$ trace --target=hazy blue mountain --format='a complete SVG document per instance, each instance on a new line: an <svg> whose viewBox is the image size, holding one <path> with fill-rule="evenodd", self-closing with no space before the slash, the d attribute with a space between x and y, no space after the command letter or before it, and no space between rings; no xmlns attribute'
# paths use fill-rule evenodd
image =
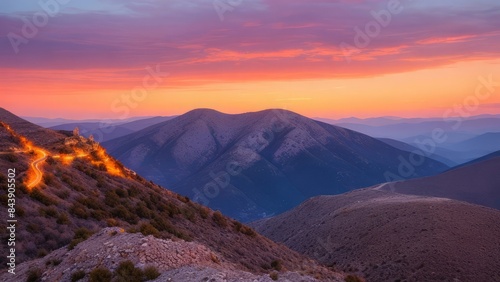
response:
<svg viewBox="0 0 500 282"><path fill-rule="evenodd" d="M93 122L83 122L69 123L51 127L51 129L56 130L72 130L77 126L80 130L80 134L86 137L92 134L97 142L104 142L116 138L121 137L140 130L155 124L160 123L173 118L174 117L153 117L133 121L124 123Z"/></svg>
<svg viewBox="0 0 500 282"><path fill-rule="evenodd" d="M47 128L54 127L60 125L74 123L99 123L120 124L132 122L138 120L151 118L147 116L140 116L138 117L133 117L125 119L89 119L77 120L73 119L55 118L33 117L21 117L25 120L40 126Z"/></svg>
<svg viewBox="0 0 500 282"><path fill-rule="evenodd" d="M285 211L313 196L325 194L337 194L387 181L387 173L399 174L399 170L411 177L430 175L446 170L448 166L426 157L422 164L410 169L415 171L405 172L405 164L410 158L409 153L395 148L385 143L363 134L321 122L285 110L271 110L235 115L229 115L206 109L192 111L176 118L104 143L111 153L125 164L147 178L188 196L238 219L249 220Z"/></svg>
<svg viewBox="0 0 500 282"><path fill-rule="evenodd" d="M396 148L404 151L411 152L418 151L423 152L422 150L417 147L404 142L388 138L377 138L377 139L390 145ZM440 162L441 162L451 167L458 165L458 163L442 156L434 152L429 156L428 157ZM435 151L447 151L440 148L439 148Z"/></svg>

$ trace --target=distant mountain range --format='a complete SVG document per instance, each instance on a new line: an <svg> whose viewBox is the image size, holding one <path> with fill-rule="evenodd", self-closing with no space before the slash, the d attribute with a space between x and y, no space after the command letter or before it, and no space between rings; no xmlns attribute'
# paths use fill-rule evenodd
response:
<svg viewBox="0 0 500 282"><path fill-rule="evenodd" d="M72 130L77 127L80 129L80 134L86 137L93 135L96 141L103 142L133 133L150 126L172 119L174 117L151 117L123 123L119 122L113 123L109 122L75 122L67 123L51 127L50 128L54 130Z"/></svg>
<svg viewBox="0 0 500 282"><path fill-rule="evenodd" d="M325 194L337 194L387 181L386 172L398 174L409 160L410 153L395 148L385 143L360 133L321 122L285 110L272 110L236 115L229 115L206 109L199 109L126 136L103 143L110 153L129 167L148 178L241 220L250 220L286 211L310 197ZM406 177L432 175L445 170L449 166L425 157L422 164L415 167Z"/></svg>
<svg viewBox="0 0 500 282"><path fill-rule="evenodd" d="M462 164L495 151L500 150L499 139L498 135L500 131L500 115L482 115L465 118L456 118L442 119L436 118L424 119L409 119L390 117L363 119L352 118L337 120L320 119L332 124L350 129L375 137L380 138L391 139L404 142L414 147L422 146L422 143L433 143L432 154L430 157L444 162L449 165L454 165ZM440 132L439 141L434 136L435 132Z"/></svg>

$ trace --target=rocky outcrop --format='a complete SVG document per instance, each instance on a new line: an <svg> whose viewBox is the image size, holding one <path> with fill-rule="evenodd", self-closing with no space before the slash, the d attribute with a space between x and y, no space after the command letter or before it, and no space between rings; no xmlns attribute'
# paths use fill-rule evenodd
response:
<svg viewBox="0 0 500 282"><path fill-rule="evenodd" d="M243 271L236 265L225 260L221 255L198 243L193 242L166 240L156 238L152 236L145 236L139 233L131 234L120 228L105 228L85 241L79 244L71 250L65 247L54 251L45 257L20 264L16 269L16 275L5 273L0 276L0 281L25 281L29 274L36 269L40 270L42 281L71 281L72 274L82 270L87 275L80 281L87 281L89 273L94 269L100 267L106 268L113 272L122 261L129 260L134 263L135 267L142 268L153 265L162 274L154 281L273 281L268 274L258 275ZM296 273L286 272L288 273L275 273L280 277L278 281L319 281L313 278Z"/></svg>

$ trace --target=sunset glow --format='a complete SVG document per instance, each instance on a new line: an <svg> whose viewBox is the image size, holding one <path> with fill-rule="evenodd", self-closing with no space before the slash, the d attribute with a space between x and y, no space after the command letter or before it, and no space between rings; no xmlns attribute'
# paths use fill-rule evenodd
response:
<svg viewBox="0 0 500 282"><path fill-rule="evenodd" d="M5 1L0 6L4 11L0 16L0 30L3 38L0 48L0 86L1 106L23 116L34 116L76 118L126 118L134 116L177 115L195 108L212 108L229 114L272 108L284 108L312 117L338 118L351 116L366 117L387 115L408 117L440 116L473 94L479 83L478 78L492 76L494 81L500 81L499 72L500 15L498 2L488 0L474 1L400 1L400 13L390 15L390 21L360 49L356 44L358 30L362 30L375 19L373 14L383 14L388 8L387 3L370 1L273 1L269 0L247 1L224 14L224 21L220 20L210 1L105 1L95 0L92 4L68 3L26 43L12 44L12 34L22 35L23 22L19 18L20 14L29 16L44 10L36 4L16 4L12 1ZM500 95L492 95L479 101L481 105L473 111L476 115L500 112ZM355 48L346 53L343 43Z"/></svg>

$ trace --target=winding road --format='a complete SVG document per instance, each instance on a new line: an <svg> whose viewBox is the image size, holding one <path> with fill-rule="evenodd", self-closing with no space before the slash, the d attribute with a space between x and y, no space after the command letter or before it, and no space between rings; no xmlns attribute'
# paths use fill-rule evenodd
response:
<svg viewBox="0 0 500 282"><path fill-rule="evenodd" d="M30 166L35 173L35 178L32 182L27 184L27 187L30 189L38 185L42 180L43 176L43 172L40 170L39 165L40 163L44 162L47 158L47 153L44 151L39 149L37 150L42 156L42 157L38 159L37 159L30 164Z"/></svg>

